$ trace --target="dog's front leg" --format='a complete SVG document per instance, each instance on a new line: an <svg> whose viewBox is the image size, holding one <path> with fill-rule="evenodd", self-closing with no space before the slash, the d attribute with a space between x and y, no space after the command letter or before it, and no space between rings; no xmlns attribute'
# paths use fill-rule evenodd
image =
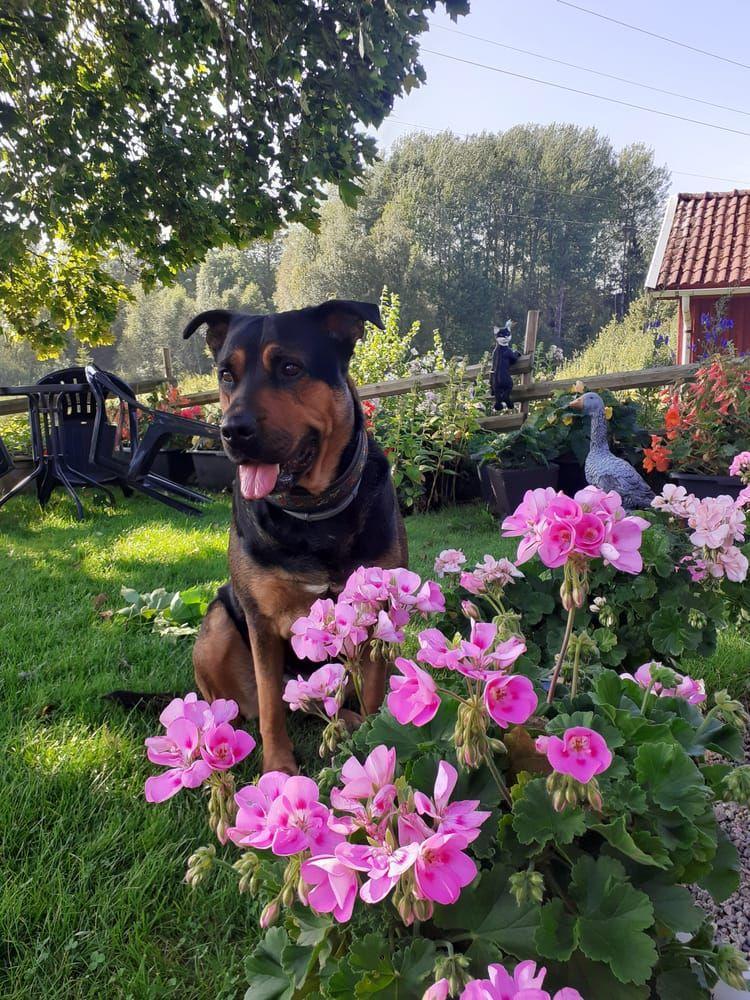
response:
<svg viewBox="0 0 750 1000"><path fill-rule="evenodd" d="M385 697L386 665L384 659L378 655L373 655L371 646L369 646L363 658L362 665L362 681L363 709L367 715L375 714L381 706Z"/></svg>
<svg viewBox="0 0 750 1000"><path fill-rule="evenodd" d="M291 742L286 727L286 707L282 698L283 676L285 657L285 643L267 620L255 618L249 630L249 634L257 684L260 730L263 749L263 772L275 770L295 775L298 771Z"/></svg>

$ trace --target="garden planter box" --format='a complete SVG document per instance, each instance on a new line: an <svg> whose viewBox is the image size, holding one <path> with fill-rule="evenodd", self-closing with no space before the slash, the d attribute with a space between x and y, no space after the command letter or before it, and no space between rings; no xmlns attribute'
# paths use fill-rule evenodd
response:
<svg viewBox="0 0 750 1000"><path fill-rule="evenodd" d="M194 473L193 453L177 448L167 448L159 451L153 463L151 471L155 474L171 480L176 483L185 484L192 480Z"/></svg>
<svg viewBox="0 0 750 1000"><path fill-rule="evenodd" d="M671 472L670 479L675 483L684 487L688 493L692 493L698 499L703 499L707 497L716 497L720 495L727 495L736 500L742 488L741 480L737 477L701 475L677 472Z"/></svg>
<svg viewBox="0 0 750 1000"><path fill-rule="evenodd" d="M568 496L572 497L577 492L583 489L588 485L584 468L573 454L569 453L558 457L555 461L559 467L559 476L556 486Z"/></svg>
<svg viewBox="0 0 750 1000"><path fill-rule="evenodd" d="M483 495L493 513L503 517L512 513L521 502L526 491L540 488L557 487L559 470L557 464L551 463L547 467L539 466L526 469L513 469L490 465L481 466L480 478L483 483ZM485 492L489 488L489 494Z"/></svg>
<svg viewBox="0 0 750 1000"><path fill-rule="evenodd" d="M218 492L232 488L235 476L235 466L227 457L223 451L197 450L190 453L192 457L195 474L198 486L206 490Z"/></svg>

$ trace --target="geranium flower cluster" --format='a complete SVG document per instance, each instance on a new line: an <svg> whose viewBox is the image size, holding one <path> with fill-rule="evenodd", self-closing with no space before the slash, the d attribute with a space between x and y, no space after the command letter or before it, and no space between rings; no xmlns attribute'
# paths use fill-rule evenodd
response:
<svg viewBox="0 0 750 1000"><path fill-rule="evenodd" d="M643 532L650 524L643 518L626 514L619 495L589 485L571 498L550 488L527 491L521 504L502 524L503 537L521 537L516 560L520 565L536 555L550 568L566 567L566 575L561 594L566 609L583 606L586 592L586 575L589 560L598 558L620 570L632 574L640 573L643 565L640 550Z"/></svg>
<svg viewBox="0 0 750 1000"><path fill-rule="evenodd" d="M214 773L227 771L250 754L255 746L255 740L243 730L235 730L229 723L238 716L238 705L232 700L219 699L209 704L191 692L183 698L174 698L160 715L160 721L165 730L165 734L145 739L147 757L151 762L168 768L162 774L147 778L145 785L145 796L148 802L159 803L171 798L183 788L196 788L208 780Z"/></svg>
<svg viewBox="0 0 750 1000"><path fill-rule="evenodd" d="M709 578L720 579L726 576L730 581L741 582L746 579L748 571L748 560L736 544L745 540L746 516L742 502L727 495L698 499L683 487L667 483L661 492L652 502L652 507L686 522L686 527L690 529L689 540L693 547L693 552L681 561L695 583Z"/></svg>
<svg viewBox="0 0 750 1000"><path fill-rule="evenodd" d="M534 745L538 753L544 754L553 770L546 783L554 808L559 811L579 803L586 803L600 811L602 803L596 779L597 775L607 770L612 763L613 755L602 735L587 727L577 726L566 730L561 737L554 735L544 735L537 738Z"/></svg>
<svg viewBox="0 0 750 1000"><path fill-rule="evenodd" d="M739 477L744 487L740 492L736 502L740 507L750 506L750 451L743 451L736 455L729 467L729 475Z"/></svg>
<svg viewBox="0 0 750 1000"><path fill-rule="evenodd" d="M423 630L418 637L420 647L416 660L434 669L456 672L466 678L466 695L462 696L449 689L439 690L435 677L412 660L398 657L394 663L399 672L391 677L387 705L396 719L403 724L424 725L433 719L441 704L441 695L457 698L460 702L454 739L459 760L468 767L476 767L490 756L486 725L489 718L502 728L526 722L534 713L538 700L531 681L522 675L512 675L508 671L526 649L526 643L518 635L499 642L497 626L493 623L473 621L468 640L459 636L451 642L437 627Z"/></svg>
<svg viewBox="0 0 750 1000"><path fill-rule="evenodd" d="M674 697L681 698L692 704L700 704L706 700L705 682L701 679L695 679L668 668L656 660L642 665L636 670L635 674L623 673L621 677L634 682L646 691L660 697ZM666 678L671 687L662 682Z"/></svg>
<svg viewBox="0 0 750 1000"><path fill-rule="evenodd" d="M457 772L448 762L440 761L432 798L407 786L402 779L396 779L396 751L383 745L376 747L362 763L353 756L341 767L342 786L331 790L330 807L321 802L318 785L311 778L268 772L255 784L241 789L236 793L237 817L227 836L237 845L290 858L280 895L263 911L262 924L272 924L282 905L290 905L295 897L319 913L331 913L338 922L350 920L357 898L372 905L390 896L405 924L430 917L434 903L452 904L477 873L476 864L464 850L475 840L490 813L478 810L479 800L450 801L457 781Z"/></svg>
<svg viewBox="0 0 750 1000"><path fill-rule="evenodd" d="M538 969L535 962L529 960L518 963L512 975L500 964L491 964L488 968L488 979L470 981L460 993L459 1000L583 1000L581 994L573 988L566 987L558 991L552 996L542 988L547 971L544 966ZM423 1000L445 1000L453 995L450 979L444 978L439 980L428 989L423 996Z"/></svg>

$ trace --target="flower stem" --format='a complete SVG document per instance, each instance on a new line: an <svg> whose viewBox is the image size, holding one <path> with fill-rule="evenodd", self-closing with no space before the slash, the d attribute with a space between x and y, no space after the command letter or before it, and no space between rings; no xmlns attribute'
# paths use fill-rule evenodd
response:
<svg viewBox="0 0 750 1000"><path fill-rule="evenodd" d="M551 704L554 698L554 694L565 657L570 642L576 611L576 605L572 604L568 612L568 616L564 635L559 653L557 655L554 671L550 682L550 686L546 700L547 704Z"/></svg>
<svg viewBox="0 0 750 1000"><path fill-rule="evenodd" d="M579 669L581 650L581 637L579 636L575 641L576 645L573 665L571 687L571 698L575 698L578 688Z"/></svg>
<svg viewBox="0 0 750 1000"><path fill-rule="evenodd" d="M512 799L503 778L495 764L490 750L485 757L485 762L499 790L507 805L512 809Z"/></svg>
<svg viewBox="0 0 750 1000"><path fill-rule="evenodd" d="M648 699L653 687L653 681L650 681L645 691L641 706L641 712L644 716L646 714L646 710Z"/></svg>

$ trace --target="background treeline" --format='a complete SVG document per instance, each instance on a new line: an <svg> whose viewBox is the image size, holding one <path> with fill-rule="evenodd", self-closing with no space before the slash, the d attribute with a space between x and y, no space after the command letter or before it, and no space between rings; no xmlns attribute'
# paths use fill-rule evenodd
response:
<svg viewBox="0 0 750 1000"><path fill-rule="evenodd" d="M561 346L567 357L582 349L612 316L621 317L642 288L669 184L669 171L656 165L651 151L638 143L617 151L598 131L570 125L520 125L505 132L462 139L448 133L431 136L413 134L401 140L369 174L356 210L333 196L323 206L317 233L296 225L270 242L258 242L243 250L228 248L211 251L201 266L179 276L176 285L144 293L139 284L137 262L112 262L131 287L134 299L124 306L113 329L114 346L93 351L95 360L130 377L159 370L162 346L170 345L179 374L206 371L210 366L199 337L183 343L179 330L195 311L220 305L259 312L300 307L334 296L378 300L384 285L400 293L404 322L422 321L416 348L428 349L434 328L440 328L447 353L477 358L491 345L491 322L511 317L522 321L527 308L542 309L542 340ZM27 346L0 343L0 381L8 383L34 377L50 369L50 362L36 363ZM77 356L74 342L60 364Z"/></svg>

